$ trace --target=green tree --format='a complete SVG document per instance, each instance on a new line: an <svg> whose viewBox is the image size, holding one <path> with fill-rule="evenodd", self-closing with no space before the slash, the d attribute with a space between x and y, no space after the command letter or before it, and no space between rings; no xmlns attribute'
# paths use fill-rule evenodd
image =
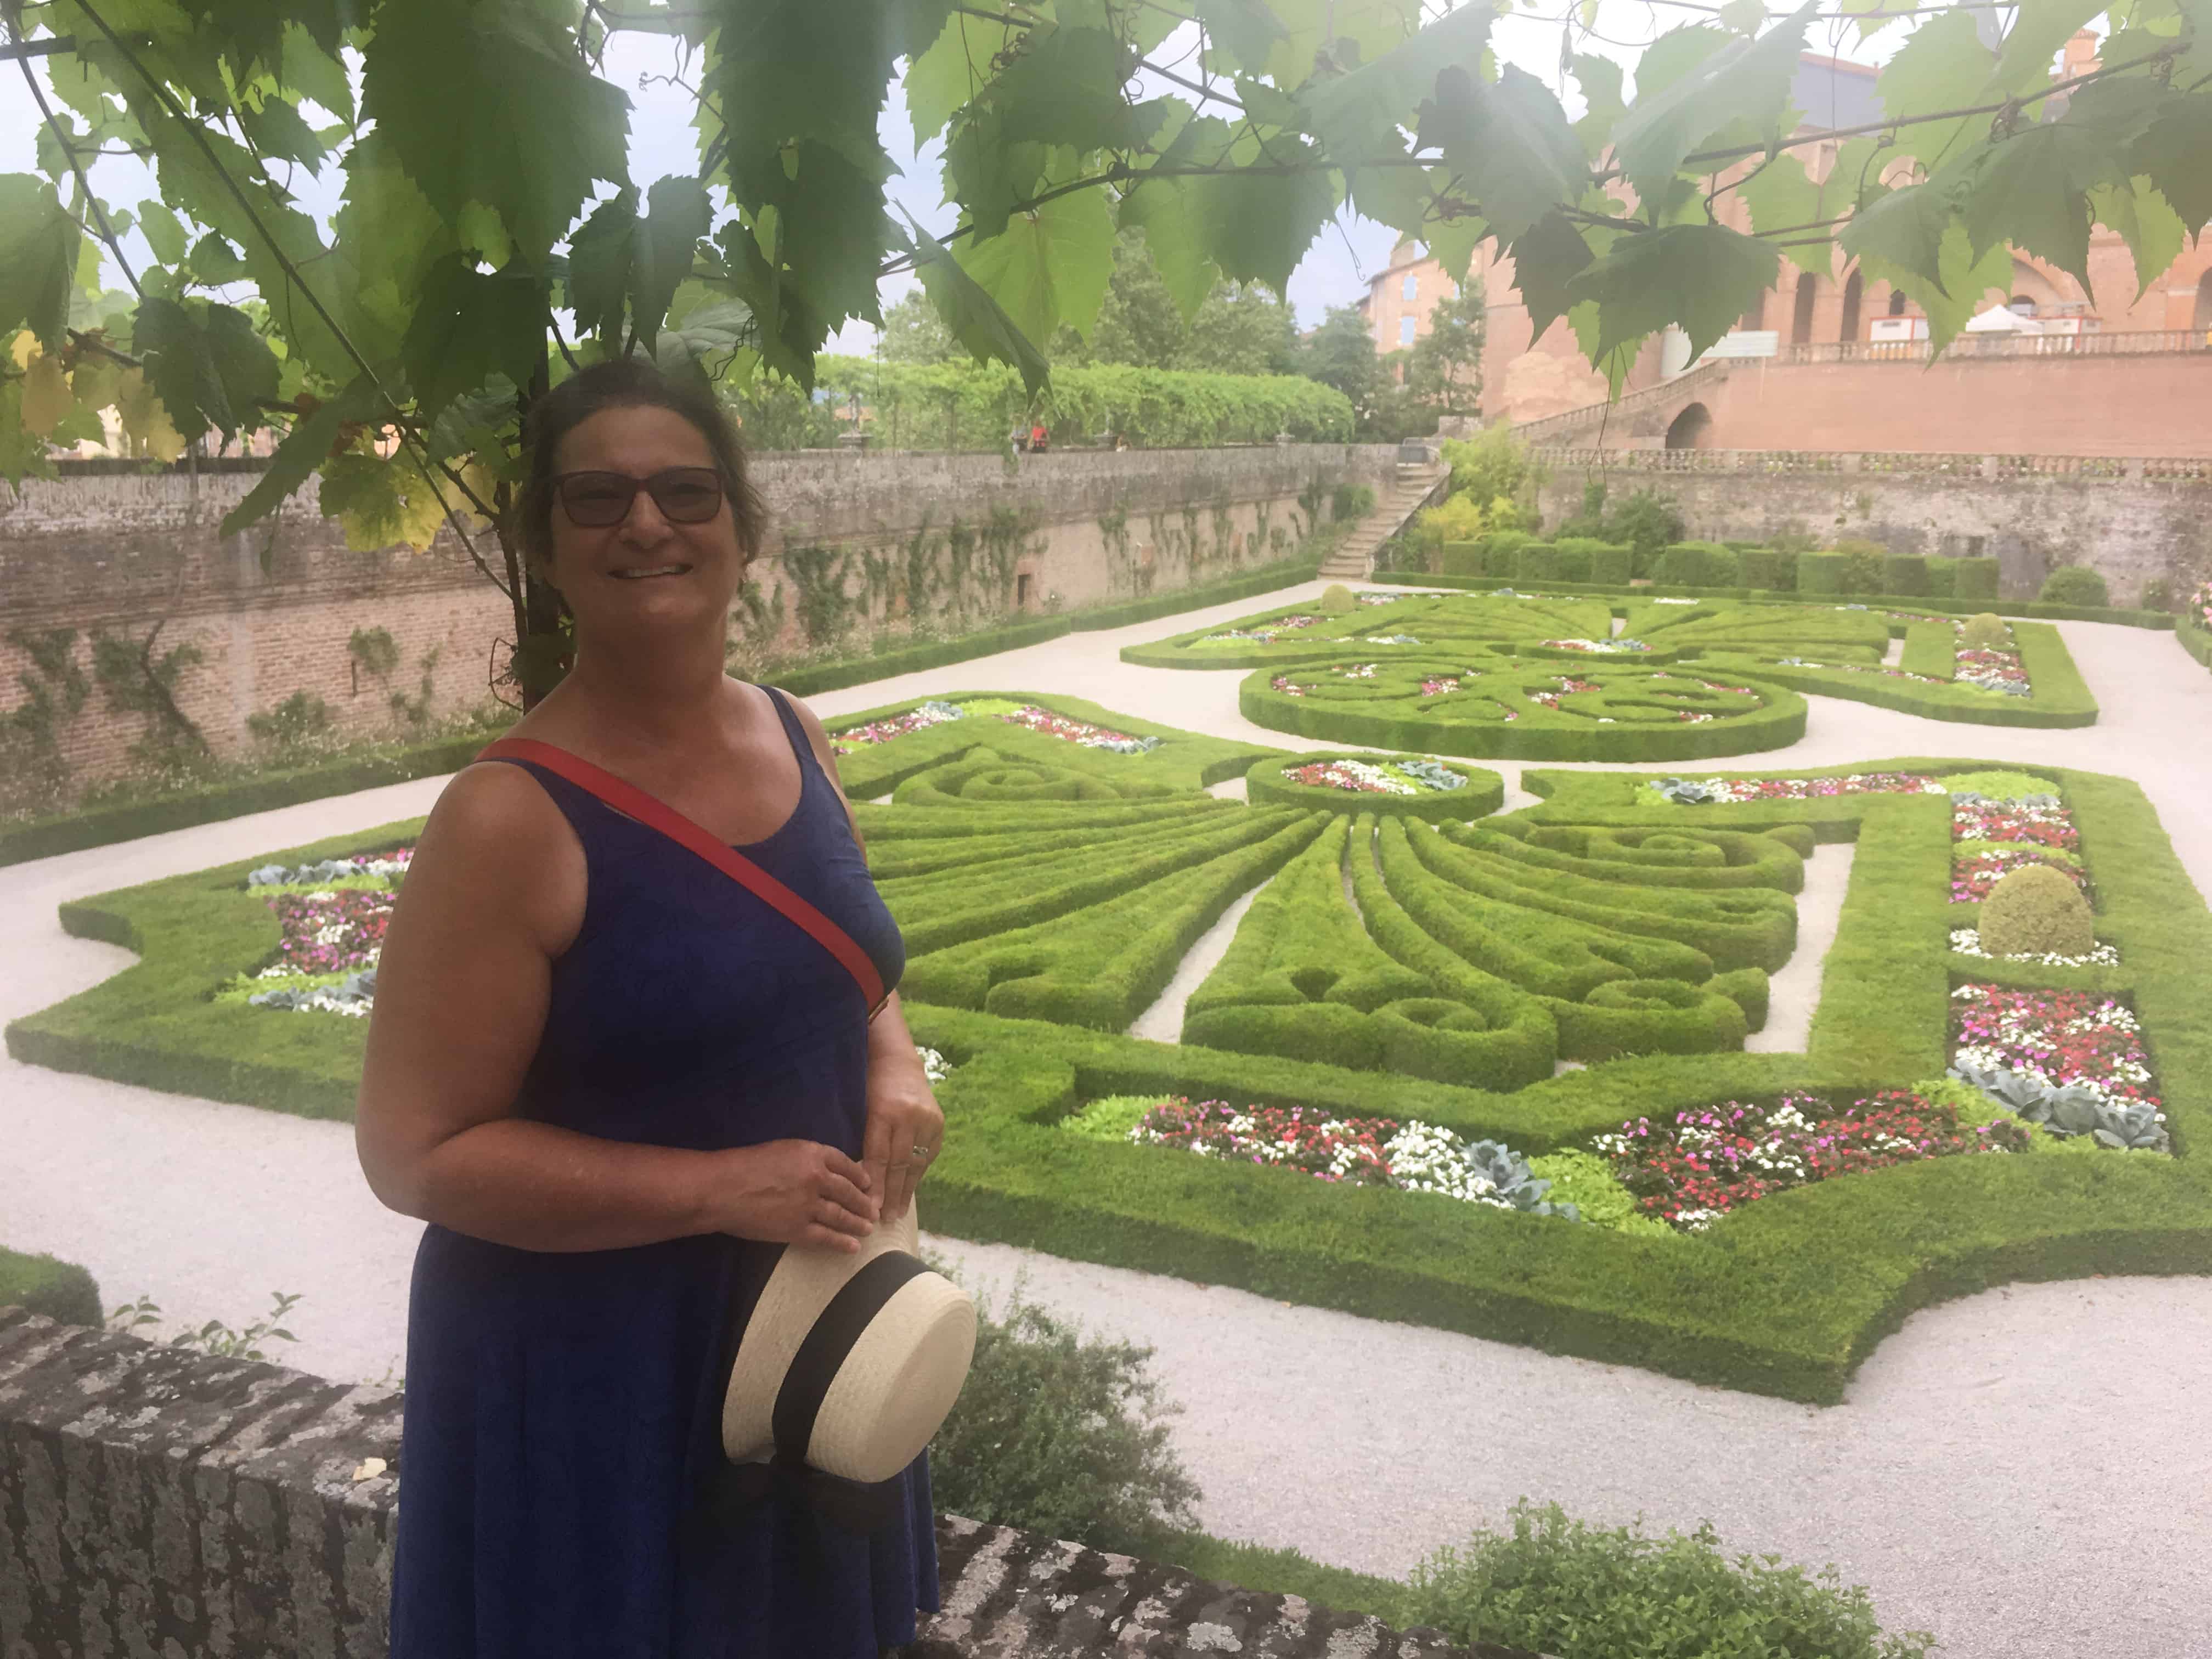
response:
<svg viewBox="0 0 2212 1659"><path fill-rule="evenodd" d="M1054 335L1049 351L1052 361L1127 364L1179 371L1261 374L1295 372L1296 331L1289 306L1255 284L1220 280L1212 284L1193 317L1187 319L1149 250L1142 230L1128 229L1116 235L1114 268L1089 341L1065 324Z"/></svg>
<svg viewBox="0 0 2212 1659"><path fill-rule="evenodd" d="M884 362L906 364L936 364L965 356L925 293L917 288L884 311L879 338L879 355Z"/></svg>
<svg viewBox="0 0 2212 1659"><path fill-rule="evenodd" d="M1701 352L1775 282L1782 257L1825 273L1834 248L1919 303L1940 351L2025 249L2089 283L2092 226L2122 237L2146 286L2212 215L2212 20L2199 0L2120 0L2096 71L2055 80L2057 49L2091 11L2032 3L1983 12L1811 0L1782 18L1735 3L1660 36L1638 58L1631 100L1618 64L1575 49L1607 29L1602 0L1557 17L1585 115L1572 124L1554 90L1492 51L1492 5L1465 3L1434 15L1400 0L1200 0L1194 15L1146 0L1066 0L997 9L939 0L52 0L0 9L9 52L41 116L35 172L0 175L0 469L14 483L114 410L135 453L169 459L204 436L272 423L285 434L273 465L223 526L245 531L310 478L357 545L423 544L453 524L514 609L514 678L527 707L564 672L558 597L524 568L513 519L520 422L552 380L598 356L633 352L740 386L763 370L811 392L817 356L848 319L880 325L880 281L912 271L963 351L1012 365L1035 398L1056 329L1091 341L1115 270L1116 234L1141 228L1166 293L1188 323L1221 282L1282 288L1342 203L1428 245L1456 278L1484 240L1507 258L1538 333L1562 317L1617 386L1644 341L1672 323ZM629 177L629 97L600 72L611 31L680 37L696 103L696 169L642 184ZM1877 83L1878 131L1800 131L1790 89L1814 22L1904 36ZM878 118L896 78L918 145L939 144L958 225L942 241L892 214ZM137 295L126 325L72 321L72 293L100 285L102 246ZM106 156L150 158L161 195L129 210L97 194ZM311 179L343 203L325 224L301 208ZM133 270L119 237L135 225L155 258ZM1800 154L1840 147L1818 184ZM1740 198L1749 233L1715 216Z"/></svg>
<svg viewBox="0 0 2212 1659"><path fill-rule="evenodd" d="M1322 324L1302 341L1296 365L1298 373L1337 389L1352 402L1356 411L1365 410L1372 399L1379 371L1376 344L1365 315L1356 305L1329 307Z"/></svg>
<svg viewBox="0 0 2212 1659"><path fill-rule="evenodd" d="M1404 383L1413 401L1439 414L1480 416L1482 386L1482 358L1486 339L1486 308L1485 294L1479 282L1471 282L1431 312L1428 331L1417 339L1412 349Z"/></svg>

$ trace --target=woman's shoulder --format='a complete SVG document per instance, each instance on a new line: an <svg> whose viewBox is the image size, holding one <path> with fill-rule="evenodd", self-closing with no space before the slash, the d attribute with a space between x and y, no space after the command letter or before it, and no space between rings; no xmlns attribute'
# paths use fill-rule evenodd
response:
<svg viewBox="0 0 2212 1659"><path fill-rule="evenodd" d="M588 869L580 838L546 787L523 766L501 760L475 761L452 777L434 804L410 865L408 888L429 889L489 918L523 919L554 957L564 951L580 927Z"/></svg>

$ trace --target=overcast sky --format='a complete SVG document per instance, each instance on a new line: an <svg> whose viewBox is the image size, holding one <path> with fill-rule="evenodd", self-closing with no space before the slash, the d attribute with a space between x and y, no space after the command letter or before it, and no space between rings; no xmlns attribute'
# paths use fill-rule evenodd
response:
<svg viewBox="0 0 2212 1659"><path fill-rule="evenodd" d="M678 86L645 80L678 69L680 42L637 33L615 36L606 53L605 76L632 99L629 167L641 191L662 175L696 173L697 161L691 96ZM1291 280L1288 295L1303 328L1318 323L1328 307L1352 302L1364 295L1369 276L1386 266L1396 233L1347 211L1317 238ZM942 200L939 148L933 143L916 155L902 100L895 86L879 127L882 142L901 173L890 182L894 200L935 234L953 228L957 216ZM1599 23L1606 39L1584 48L1629 62L1641 43L1685 21L1701 21L1700 11L1638 0L1607 0ZM1571 113L1580 113L1571 82L1561 88L1558 70L1562 26L1525 14L1502 19L1492 33L1498 54L1565 92ZM15 69L0 64L0 172L35 172L34 139L40 116ZM129 209L154 194L151 171L132 157L106 157L95 162L92 177L103 200ZM1810 47L1872 63L1880 61L1902 38L1894 27L1860 48L1855 30L1838 27L1833 37L1808 40ZM333 167L319 178L300 177L296 190L301 207L325 219L341 198L343 174ZM830 349L864 354L872 343L872 327L850 323ZM915 284L914 277L887 279L881 296L887 306ZM1187 48L1172 37L1154 57L1168 63ZM125 241L135 261L151 258L135 231ZM124 284L111 259L107 279L112 287Z"/></svg>

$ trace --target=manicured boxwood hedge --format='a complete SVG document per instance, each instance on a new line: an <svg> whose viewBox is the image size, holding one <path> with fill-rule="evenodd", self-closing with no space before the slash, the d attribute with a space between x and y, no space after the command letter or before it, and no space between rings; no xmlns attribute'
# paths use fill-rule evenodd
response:
<svg viewBox="0 0 2212 1659"><path fill-rule="evenodd" d="M1066 635L1073 624L1069 617L1043 617L898 650L771 672L765 678L781 689L802 697L1016 649Z"/></svg>
<svg viewBox="0 0 2212 1659"><path fill-rule="evenodd" d="M2177 625L2176 633L2182 647L2194 659L2209 668L2212 668L2212 633L2185 622Z"/></svg>
<svg viewBox="0 0 2212 1659"><path fill-rule="evenodd" d="M2045 623L2019 623L2013 624L2014 639L2034 691L2031 697L2017 698L1965 685L1925 684L1875 674L1814 666L1790 666L1746 658L1712 654L1697 659L1723 675L1740 672L1800 690L1855 701L1928 718L2019 728L2077 728L2096 724L2100 708L2056 629ZM1936 672L1936 634L1921 635L1918 651L1898 665L1911 672ZM1942 641L1942 672L1948 672L1954 654L1950 636ZM1952 636L1948 625L1936 624L1942 635ZM1908 632L1908 652L1912 650L1915 636Z"/></svg>
<svg viewBox="0 0 2212 1659"><path fill-rule="evenodd" d="M1999 600L1993 592L1958 597L1831 593L1813 594L1805 590L1771 592L1742 586L1705 588L1660 582L1631 587L1625 582L1586 585L1554 582L1545 584L1548 592L1564 595L1612 596L1620 600L1678 596L1786 603L1828 599L1886 605L1893 600L1899 608L1964 616L1989 611L2008 617L2098 622L2154 629L2167 629L2176 626L2173 614L2166 611L2062 605L2035 601ZM1486 591L1497 584L1486 578L1378 571L1369 578L1370 584Z"/></svg>
<svg viewBox="0 0 2212 1659"><path fill-rule="evenodd" d="M1244 574L1140 599L1085 608L1070 614L1068 620L1073 631L1100 631L1233 601L1308 582L1317 578L1320 565L1316 561L1293 559L1258 568Z"/></svg>
<svg viewBox="0 0 2212 1659"><path fill-rule="evenodd" d="M0 866L43 858L418 778L440 776L458 770L498 734L490 732L464 739L450 739L368 757L263 775L253 779L137 803L58 816L0 829Z"/></svg>
<svg viewBox="0 0 2212 1659"><path fill-rule="evenodd" d="M1277 669L1263 667L1247 677L1239 688L1239 708L1245 718L1263 727L1343 744L1471 757L1599 762L1689 760L1784 747L1804 736L1808 712L1802 696L1769 680L1731 672L1729 677L1759 692L1765 702L1753 712L1703 723L1601 724L1535 707L1521 709L1513 722L1452 720L1441 714L1411 713L1382 702L1371 709L1274 690ZM1583 676L1602 684L1608 675L1620 672L1620 659L1583 658ZM1544 672L1556 672L1563 659L1554 655Z"/></svg>
<svg viewBox="0 0 2212 1659"><path fill-rule="evenodd" d="M82 1267L42 1254L24 1254L0 1247L0 1307L18 1306L66 1324L99 1328L104 1323L105 1313L99 1290L91 1274Z"/></svg>
<svg viewBox="0 0 2212 1659"><path fill-rule="evenodd" d="M1504 799L1504 781L1499 773L1456 762L1449 769L1468 780L1460 789L1426 792L1415 795L1370 794L1301 783L1284 774L1311 763L1346 759L1380 763L1405 758L1401 755L1325 750L1279 757L1269 756L1254 763L1247 774L1247 800L1255 805L1284 805L1334 812L1368 811L1384 815L1404 814L1431 820L1471 819L1498 811Z"/></svg>
<svg viewBox="0 0 2212 1659"><path fill-rule="evenodd" d="M1856 840L1856 854L1806 1054L1650 1054L1486 1089L1287 1055L1146 1042L1121 1034L1145 981L1203 915L1268 872L1312 860L1311 905L1326 896L1341 817L1199 806L1194 821L1244 813L1283 829L1139 891L1162 902L1093 906L1023 945L1032 951L1109 912L1121 953L1101 929L1052 974L993 977L983 1010L933 1005L915 984L908 1012L918 1036L957 1063L939 1092L951 1129L922 1200L931 1229L1544 1347L1796 1400L1833 1401L1872 1346L1916 1308L2008 1280L2212 1270L2212 1013L2200 991L2212 923L2141 790L2125 780L2046 768L2073 807L2100 908L2099 933L2120 945L2124 965L2105 982L2130 998L2150 1043L2177 1153L1952 1158L1820 1183L1749 1205L1699 1238L1649 1237L1063 1133L1058 1121L1086 1099L1143 1091L1429 1121L1533 1154L1583 1144L1625 1119L1802 1088L1843 1095L1906 1085L1942 1070L1950 989L1987 969L1950 956L1946 930L1972 908L1948 905L1948 804L1938 796L1866 795L1687 808L1656 801L1640 775L1531 770L1523 779L1542 805L1443 832L1404 818L1354 823L1350 840L1376 836L1388 868L1452 869L1458 891L1504 891L1572 929L1583 908L1642 919L1649 952L1706 951L1747 1025L1759 1002L1748 976L1777 960L1784 910L1767 896L1734 913L1705 901L1773 893L1726 873L1797 857L1814 840ZM257 859L64 907L70 931L131 943L146 959L106 984L8 1029L17 1058L310 1115L349 1116L362 1037L359 1024L207 1004L205 990L274 943L274 920L236 885ZM1039 813L1134 834L1176 835L1173 799L1001 806L1006 842L1055 833ZM1347 862L1381 956L1421 974L1413 941L1444 950L1427 927L1393 931L1387 898L1419 885L1378 879L1375 859ZM1253 934L1253 982L1302 967L1296 926ZM957 787L926 811L957 843L984 809ZM272 854L294 861L389 845L404 825ZM1482 1035L1509 1047L1532 994L1508 987ZM1847 770L1964 772L1987 764L1952 757L1868 761ZM978 846L1012 884L1019 851ZM918 823L907 867L921 873L931 850ZM1389 963L1364 952L1352 970L1391 979ZM1026 1006L1000 1004L1001 989L1034 985ZM878 808L886 857L903 846Z"/></svg>

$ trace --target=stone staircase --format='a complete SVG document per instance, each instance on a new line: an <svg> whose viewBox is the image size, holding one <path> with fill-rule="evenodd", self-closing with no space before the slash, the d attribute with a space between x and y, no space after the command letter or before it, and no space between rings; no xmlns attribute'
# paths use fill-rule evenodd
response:
<svg viewBox="0 0 2212 1659"><path fill-rule="evenodd" d="M1396 469L1396 480L1370 514L1355 525L1320 568L1320 577L1331 581L1362 580L1369 577L1374 550L1400 529L1448 481L1449 467L1441 465L1401 465Z"/></svg>

